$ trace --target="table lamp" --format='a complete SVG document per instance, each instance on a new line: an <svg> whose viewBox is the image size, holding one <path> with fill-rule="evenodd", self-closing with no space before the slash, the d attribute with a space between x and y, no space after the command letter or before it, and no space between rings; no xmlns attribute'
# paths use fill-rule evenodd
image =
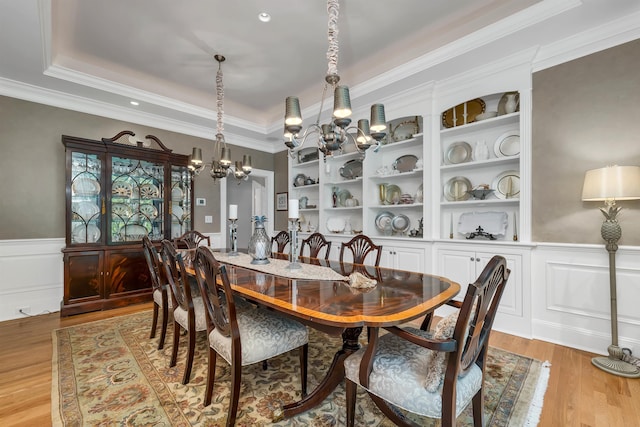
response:
<svg viewBox="0 0 640 427"><path fill-rule="evenodd" d="M640 368L623 360L624 353L618 345L616 276L615 255L618 248L617 243L621 236L622 232L617 220L617 215L622 208L616 205L616 201L640 199L640 166L609 166L607 167L586 171L582 195L582 201L605 201L605 206L600 209L605 217L601 230L601 235L606 243L606 248L609 254L609 267L612 343L608 348L609 355L592 358L593 365L612 374L632 378L640 378Z"/></svg>

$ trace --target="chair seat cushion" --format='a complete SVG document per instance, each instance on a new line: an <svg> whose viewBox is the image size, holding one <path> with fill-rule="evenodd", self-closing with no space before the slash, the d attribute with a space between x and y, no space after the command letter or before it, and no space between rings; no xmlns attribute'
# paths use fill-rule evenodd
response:
<svg viewBox="0 0 640 427"><path fill-rule="evenodd" d="M153 292L153 299L155 303L156 304L161 307L162 307L162 291L159 289L155 289ZM171 309L173 304L172 300L168 293L167 292L167 296L168 308L170 308ZM163 285L163 288L168 290L167 285Z"/></svg>
<svg viewBox="0 0 640 427"><path fill-rule="evenodd" d="M434 352L414 344L388 332L380 338L376 355L374 356L373 367L369 380L369 386L368 391L401 408L420 415L432 418L440 418L442 413L442 383L436 392L429 392L425 387L425 374L429 368L429 354ZM482 371L475 363L465 376L458 378L456 392L456 417L470 403L472 398L481 387L483 379ZM359 368L365 349L363 348L348 357L345 361L345 374L348 379L360 385L359 376ZM426 337L431 337L431 333L412 328L406 328L409 332Z"/></svg>
<svg viewBox="0 0 640 427"><path fill-rule="evenodd" d="M250 308L248 309L237 309L236 314L241 342L242 366L262 361L297 348L308 343L308 332L306 327L297 321L284 317L263 309ZM210 346L231 365L231 337L226 337L219 333L215 328L209 335Z"/></svg>
<svg viewBox="0 0 640 427"><path fill-rule="evenodd" d="M195 316L195 330L200 331L207 330L207 325L205 311L203 302L201 297L196 297L192 299L194 308ZM178 322L184 329L188 329L188 312L181 307L179 305L174 311L174 321Z"/></svg>

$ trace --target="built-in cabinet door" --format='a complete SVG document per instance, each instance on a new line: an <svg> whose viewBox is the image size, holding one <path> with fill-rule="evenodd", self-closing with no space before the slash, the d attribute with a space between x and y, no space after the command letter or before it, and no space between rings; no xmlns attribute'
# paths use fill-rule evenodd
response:
<svg viewBox="0 0 640 427"><path fill-rule="evenodd" d="M151 284L148 267L142 251L137 248L130 248L126 249L109 251L107 254L106 264L105 297L110 299L132 294L147 292L151 291Z"/></svg>
<svg viewBox="0 0 640 427"><path fill-rule="evenodd" d="M421 248L413 248L396 246L392 247L388 247L383 244L382 257L381 256L380 266L400 270L418 272L424 272L425 264L425 251Z"/></svg>
<svg viewBox="0 0 640 427"><path fill-rule="evenodd" d="M81 252L70 252L64 254L64 264L65 284L63 306L68 306L74 304L78 304L91 305L92 300L99 303L104 293L103 251L83 251ZM100 309L97 304L95 310ZM67 314L74 314L71 311Z"/></svg>

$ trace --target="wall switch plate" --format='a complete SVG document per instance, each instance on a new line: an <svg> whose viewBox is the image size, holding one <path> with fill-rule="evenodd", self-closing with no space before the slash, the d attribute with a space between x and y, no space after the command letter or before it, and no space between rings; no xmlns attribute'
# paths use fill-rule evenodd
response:
<svg viewBox="0 0 640 427"><path fill-rule="evenodd" d="M213 217L209 215L206 215L204 219L205 223L209 224L213 222Z"/></svg>
<svg viewBox="0 0 640 427"><path fill-rule="evenodd" d="M204 198L196 198L196 206L206 206L206 199Z"/></svg>

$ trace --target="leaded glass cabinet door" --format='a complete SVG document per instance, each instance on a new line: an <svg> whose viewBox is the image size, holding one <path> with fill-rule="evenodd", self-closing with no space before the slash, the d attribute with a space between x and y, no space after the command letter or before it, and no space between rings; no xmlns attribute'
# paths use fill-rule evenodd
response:
<svg viewBox="0 0 640 427"><path fill-rule="evenodd" d="M171 175L171 207L170 211L171 223L171 238L179 237L187 231L192 230L192 218L191 214L192 210L192 189L191 176L187 167L181 166L172 166Z"/></svg>
<svg viewBox="0 0 640 427"><path fill-rule="evenodd" d="M100 244L104 242L102 234L103 216L105 212L104 200L102 191L104 186L102 182L102 155L98 153L91 153L76 151L70 151L70 185L67 192L70 188L70 219L68 216L70 222L67 235L68 243L73 244Z"/></svg>
<svg viewBox="0 0 640 427"><path fill-rule="evenodd" d="M110 161L111 177L111 201L110 210L107 214L109 227L109 243L130 242L139 242L146 234L153 240L161 239L164 234L164 190L165 168L164 163L156 163L151 161L112 156Z"/></svg>

